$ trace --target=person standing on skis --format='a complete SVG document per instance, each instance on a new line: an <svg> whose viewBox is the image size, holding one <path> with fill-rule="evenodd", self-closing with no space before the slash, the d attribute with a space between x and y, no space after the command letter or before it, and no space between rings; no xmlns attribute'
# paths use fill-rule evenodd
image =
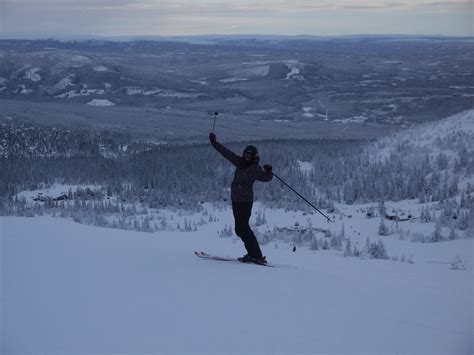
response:
<svg viewBox="0 0 474 355"><path fill-rule="evenodd" d="M217 142L217 138L214 133L210 133L209 138L212 145L221 155L232 163L236 167L233 181L231 185L231 195L232 207L235 223L235 232L240 237L244 244L247 251L246 255L238 259L243 262L266 263L266 259L262 253L258 242L252 230L249 225L249 221L253 204L253 185L256 181L267 182L271 181L273 177L271 164L266 164L262 167L258 164L260 160L256 146L249 145L244 149L243 156L239 156Z"/></svg>

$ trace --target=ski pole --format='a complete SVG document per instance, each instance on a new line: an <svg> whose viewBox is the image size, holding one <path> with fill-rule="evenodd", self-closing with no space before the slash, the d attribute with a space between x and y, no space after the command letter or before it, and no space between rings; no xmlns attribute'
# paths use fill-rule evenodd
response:
<svg viewBox="0 0 474 355"><path fill-rule="evenodd" d="M318 212L326 218L328 223L333 221L327 216L317 208L299 193L294 189L278 176L274 173L273 172L273 176L277 178L277 179L291 190L301 198L308 204L312 207Z"/></svg>
<svg viewBox="0 0 474 355"><path fill-rule="evenodd" d="M217 117L218 116L218 112L215 112L214 115L214 120L212 129L212 133L214 133L215 126Z"/></svg>

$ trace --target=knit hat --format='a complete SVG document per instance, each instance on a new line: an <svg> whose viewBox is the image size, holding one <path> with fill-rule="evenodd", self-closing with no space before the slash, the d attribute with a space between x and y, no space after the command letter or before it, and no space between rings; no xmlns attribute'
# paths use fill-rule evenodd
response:
<svg viewBox="0 0 474 355"><path fill-rule="evenodd" d="M256 156L258 155L258 151L256 147L252 145L248 145L244 150L243 155L247 154L246 153L250 154L255 157Z"/></svg>

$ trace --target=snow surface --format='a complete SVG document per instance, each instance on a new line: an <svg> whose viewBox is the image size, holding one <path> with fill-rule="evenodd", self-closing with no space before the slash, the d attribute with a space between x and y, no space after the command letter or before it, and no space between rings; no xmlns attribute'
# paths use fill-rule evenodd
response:
<svg viewBox="0 0 474 355"><path fill-rule="evenodd" d="M268 75L270 70L270 65L265 64L265 62L254 62L256 63L252 63L246 67L239 69L230 71L229 73L235 77L237 78L241 78L264 77Z"/></svg>
<svg viewBox="0 0 474 355"><path fill-rule="evenodd" d="M102 65L100 65L93 68L93 70L97 72L103 72L108 71L108 68Z"/></svg>
<svg viewBox="0 0 474 355"><path fill-rule="evenodd" d="M112 101L105 99L94 99L90 101L86 104L93 106L100 106L104 107L109 106L115 106L115 102L114 104Z"/></svg>
<svg viewBox="0 0 474 355"><path fill-rule="evenodd" d="M368 120L368 117L361 115L357 116L355 116L343 119L337 119L333 120L333 122L346 123L344 124L351 123L362 123Z"/></svg>
<svg viewBox="0 0 474 355"><path fill-rule="evenodd" d="M68 194L69 191L75 192L79 189L85 190L88 189L92 191L97 191L101 190L104 186L92 185L66 185L57 183L47 188L38 189L30 191L22 191L17 194L16 197L21 199L22 197L28 201L32 201L34 197L35 198L39 196L43 196L49 198L55 198L61 195Z"/></svg>
<svg viewBox="0 0 474 355"><path fill-rule="evenodd" d="M21 94L29 94L33 92L33 90L29 89L28 90L24 84L20 84L22 85L18 85L20 86L18 87L16 92L20 93Z"/></svg>
<svg viewBox="0 0 474 355"><path fill-rule="evenodd" d="M37 82L41 80L41 76L37 73L42 69L36 67L35 68L27 69L29 70L25 71L24 78L30 80L34 82Z"/></svg>
<svg viewBox="0 0 474 355"><path fill-rule="evenodd" d="M188 98L195 98L203 95L199 93L190 93L180 92L170 89L162 89L158 88L150 89L145 89L138 87L126 87L126 94L130 96L137 95L146 95L144 96L154 95L164 97Z"/></svg>
<svg viewBox="0 0 474 355"><path fill-rule="evenodd" d="M4 354L109 354L113 353L194 354L255 354L338 353L471 354L473 350L472 297L472 257L473 239L461 239L443 243L423 244L393 239L391 244L414 249L416 264L345 257L334 251L309 251L305 247L292 252L290 246L281 243L262 247L268 259L280 267L273 268L200 259L192 255L195 249L221 255L241 256L244 247L236 238L216 238L216 223L206 225L196 232L163 232L150 234L85 226L67 220L48 217L23 218L17 217L0 217L3 329L1 334ZM290 212L266 210L269 223L288 223L292 217ZM455 252L467 263L468 270L451 270L446 262L451 260ZM231 210L214 211L219 217L220 225L231 222ZM361 218L356 224L365 227ZM348 235L352 226L346 225Z"/></svg>
<svg viewBox="0 0 474 355"><path fill-rule="evenodd" d="M404 144L409 148L410 154L417 154L421 151L428 151L433 157L443 151L442 150L436 142L441 139L445 139L456 134L461 134L465 136L466 149L470 150L474 149L474 110L469 110L451 116L436 122L430 122L426 124L418 125L408 129L404 130L397 134L380 140L373 144L368 146L368 151L374 155L374 159L383 160L389 157L397 148L397 146ZM450 152L444 151L445 154Z"/></svg>
<svg viewBox="0 0 474 355"><path fill-rule="evenodd" d="M76 78L75 77L75 74L69 74L69 75L58 82L55 86L56 88L60 89L64 89L68 86L74 85L72 83L72 79Z"/></svg>
<svg viewBox="0 0 474 355"><path fill-rule="evenodd" d="M246 114L253 115L263 115L272 114L276 114L280 113L280 110L273 108L268 108L270 109L251 110L243 112Z"/></svg>
<svg viewBox="0 0 474 355"><path fill-rule="evenodd" d="M297 163L299 168L303 173L308 174L313 170L313 164L310 162L299 161L298 159Z"/></svg>
<svg viewBox="0 0 474 355"><path fill-rule="evenodd" d="M55 96L57 97L55 98L71 98L83 96L96 95L104 95L106 90L102 89L82 89L80 90L71 90L65 93L60 94Z"/></svg>
<svg viewBox="0 0 474 355"><path fill-rule="evenodd" d="M337 235L342 232L361 251L367 241L384 243L389 259L383 260L343 256L343 251L327 250L313 251L298 245L294 253L292 244L284 243L287 235L262 245L263 252L275 268L199 259L192 252L200 249L211 254L237 257L245 252L238 237L217 237L224 227L234 226L230 207L217 207L205 202L202 212L193 214L159 209L148 209L145 214L155 224L164 216L169 223L165 229L155 233L148 233L93 227L47 216L30 218L18 217L0 217L0 353L5 354L277 354L472 354L474 334L473 322L474 304L473 290L474 246L473 230L456 231L459 239L434 243L412 242L410 235L430 236L435 228L435 223L422 223L419 218L423 205L414 200L384 202L387 212L401 217L411 215L414 219L402 222L384 221L390 235L378 236L380 218L367 218L367 211L377 212L377 203L348 205L336 203L329 215L335 222L328 224L319 214L268 208L258 202L254 205L252 222L258 213L265 213L266 223L254 228L258 235L273 229L293 230L307 226L318 228L318 239L326 229ZM430 125L406 130L393 139L384 139L370 149L379 158L385 156L402 144L410 144L413 149L437 150L438 137L445 137L461 132L471 152L474 130L473 111L468 111ZM99 186L57 185L47 189L20 192L17 197L30 200L39 195L53 197L78 188L103 189ZM178 231L174 227L187 221L195 224L204 219L209 220L193 232ZM299 170L307 173L313 168L310 162L298 161ZM466 267L454 271L450 265L458 258ZM465 185L474 178L470 177L460 182ZM443 227L442 234L447 235L450 231Z"/></svg>
<svg viewBox="0 0 474 355"><path fill-rule="evenodd" d="M190 80L190 82L198 84L205 86L209 85L209 83L207 81L203 80Z"/></svg>
<svg viewBox="0 0 474 355"><path fill-rule="evenodd" d="M290 71L287 75L285 79L286 80L295 79L300 80L304 80L304 77L300 75L301 71L301 69L299 67L299 62L296 60L287 60L289 61L285 61L285 65L287 66Z"/></svg>
<svg viewBox="0 0 474 355"><path fill-rule="evenodd" d="M314 116L315 115L310 112L314 109L311 107L303 107L303 111L304 111L303 115L304 117L313 118Z"/></svg>
<svg viewBox="0 0 474 355"><path fill-rule="evenodd" d="M234 77L230 78L227 78L219 80L220 82L225 83L229 83L241 81L246 81L249 79L245 78Z"/></svg>

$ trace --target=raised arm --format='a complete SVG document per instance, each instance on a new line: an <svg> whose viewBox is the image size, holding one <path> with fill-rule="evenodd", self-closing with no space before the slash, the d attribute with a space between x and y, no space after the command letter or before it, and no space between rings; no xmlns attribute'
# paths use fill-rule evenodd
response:
<svg viewBox="0 0 474 355"><path fill-rule="evenodd" d="M231 162L234 166L238 166L240 164L241 158L230 150L221 144L217 142L215 133L211 133L209 136L210 141L213 147L225 158Z"/></svg>

